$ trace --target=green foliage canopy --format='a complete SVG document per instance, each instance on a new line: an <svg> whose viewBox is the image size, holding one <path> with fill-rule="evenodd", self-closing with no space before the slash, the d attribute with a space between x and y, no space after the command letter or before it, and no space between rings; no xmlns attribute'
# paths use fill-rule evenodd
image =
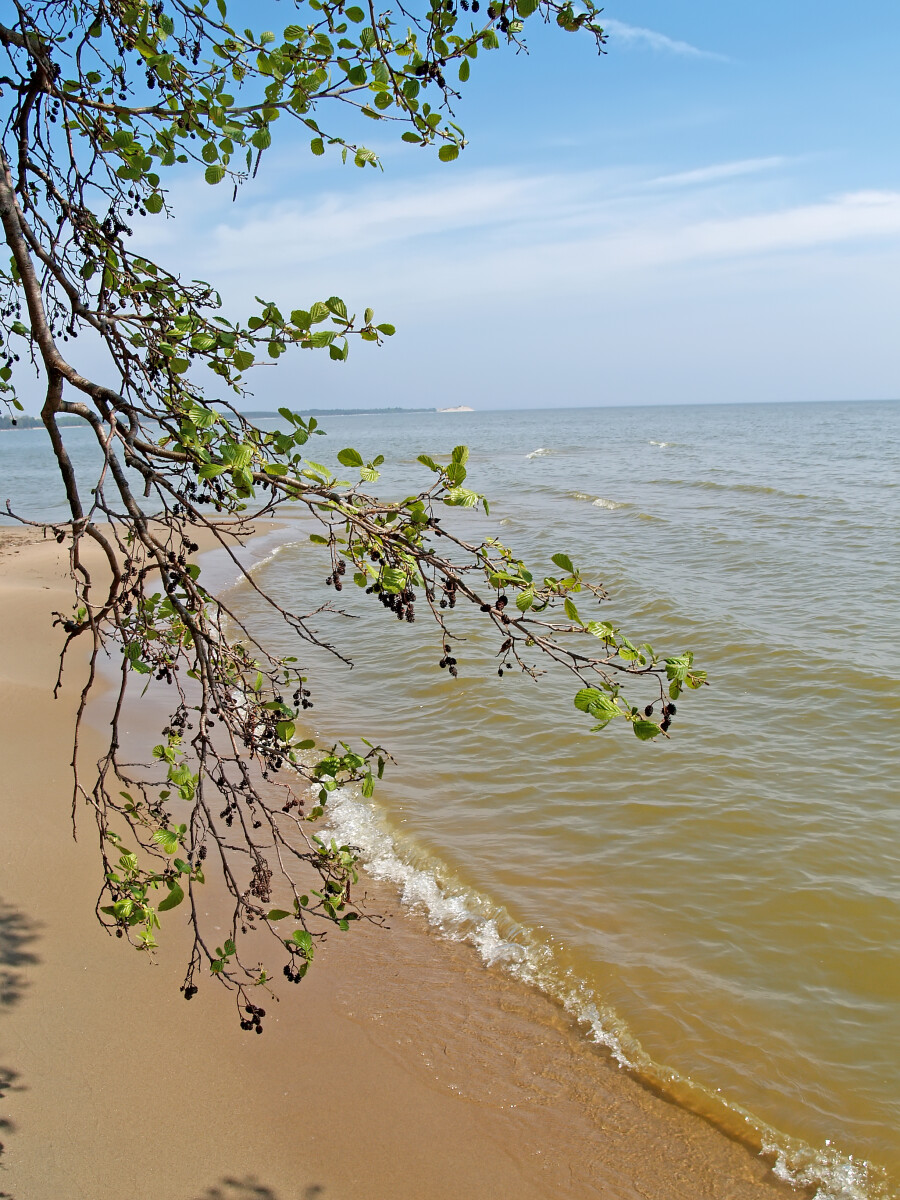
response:
<svg viewBox="0 0 900 1200"><path fill-rule="evenodd" d="M360 319L339 296L301 301L288 312L261 298L243 321L226 317L213 284L188 280L134 249L133 228L171 213L166 181L179 169L235 191L254 176L285 121L304 127L312 155L335 153L360 168L377 165L376 154L346 132L368 117L450 164L467 144L451 108L481 57L504 46L519 48L528 21L546 20L604 43L597 7L552 0L446 0L380 11L339 0L301 0L270 9L293 19L278 31L237 27L225 0L49 0L35 5L13 0L14 21L0 26L2 113L0 212L9 260L0 273L0 394L11 414L22 407L15 388L23 354L37 367L45 390L41 414L66 491L69 517L52 528L69 547L74 595L72 613L58 614L66 645L88 643L91 668L76 727L76 794L97 817L102 860L98 913L112 932L152 951L162 915L186 905L194 940L183 990L189 999L205 972L234 991L244 1028L261 1028L258 988L272 987L272 971L241 948L250 930L270 934L289 981L304 977L322 933L360 918L350 892L357 877L354 850L321 840L311 829L336 787L355 783L369 796L389 757L380 747L318 746L300 729L312 692L301 662L269 653L203 584L195 561L197 528L229 547L285 502L302 503L319 528L311 537L330 562L329 582L338 592L351 580L401 620L423 612L434 624L442 669L457 675L453 610L462 602L495 636L499 667L537 675L548 663L575 677L575 706L601 729L614 720L643 740L668 736L678 695L705 682L689 654L666 657L581 612L605 594L562 551L553 556L553 574L536 573L495 537L466 541L453 526L453 509L489 509L468 478L468 449L458 445L447 464L421 454L424 481L418 494L389 501L367 493L383 462L347 447L335 456L348 481L306 453L319 428L315 418L282 408L280 430L265 430L240 412L250 371L300 348L346 360L352 339L379 344L396 330L365 307ZM175 701L151 770L139 773L120 760L119 722L128 683L153 678L171 687ZM117 648L123 666L109 745L95 771L78 758L78 730L101 653ZM59 428L74 417L87 424L102 451L103 469L86 493L75 474ZM231 906L230 936L218 946L210 938L196 896L212 872ZM106 353L105 383L82 371L75 342L84 333ZM266 599L305 645L320 644L308 618Z"/></svg>

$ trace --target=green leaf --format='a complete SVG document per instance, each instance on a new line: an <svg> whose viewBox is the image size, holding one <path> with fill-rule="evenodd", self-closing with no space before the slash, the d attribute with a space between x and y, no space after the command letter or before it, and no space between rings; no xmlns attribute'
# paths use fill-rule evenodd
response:
<svg viewBox="0 0 900 1200"><path fill-rule="evenodd" d="M622 711L612 697L596 688L588 687L579 690L574 699L575 707L599 720L605 724L614 718L622 715Z"/></svg>
<svg viewBox="0 0 900 1200"><path fill-rule="evenodd" d="M609 645L615 645L617 629L608 622L588 622L586 628L590 633L602 640Z"/></svg>
<svg viewBox="0 0 900 1200"><path fill-rule="evenodd" d="M165 829L161 829L152 834L152 841L161 847L165 853L171 855L176 852L179 843L177 834L171 830Z"/></svg>
<svg viewBox="0 0 900 1200"><path fill-rule="evenodd" d="M232 360L237 370L242 372L252 365L255 357L253 353L245 350L237 350L234 354Z"/></svg>
<svg viewBox="0 0 900 1200"><path fill-rule="evenodd" d="M459 154L459 147L454 144L449 144L441 147L438 152L439 159L444 162L449 162L455 160Z"/></svg>
<svg viewBox="0 0 900 1200"><path fill-rule="evenodd" d="M224 177L226 173L226 168L220 164L212 164L207 167L204 178L208 184L215 185L219 183Z"/></svg>
<svg viewBox="0 0 900 1200"><path fill-rule="evenodd" d="M579 614L575 605L569 597L566 597L564 604L564 611L569 619L579 624L582 624Z"/></svg>
<svg viewBox="0 0 900 1200"><path fill-rule="evenodd" d="M660 726L656 723L652 721L644 719L634 721L633 726L634 732L638 739L644 741L650 740L658 735L662 732Z"/></svg>
<svg viewBox="0 0 900 1200"><path fill-rule="evenodd" d="M394 335L396 331L395 326L389 323L383 323L376 326L377 330L384 335L389 337Z"/></svg>
<svg viewBox="0 0 900 1200"><path fill-rule="evenodd" d="M278 737L282 742L288 742L292 739L296 729L294 722L290 721L277 722L276 729Z"/></svg>
<svg viewBox="0 0 900 1200"><path fill-rule="evenodd" d="M300 948L307 960L312 960L314 953L314 948L311 935L308 931L300 929L295 931L292 935L292 941Z"/></svg>
<svg viewBox="0 0 900 1200"><path fill-rule="evenodd" d="M144 205L148 212L155 214L159 213L163 207L163 198L160 193L154 192L145 199Z"/></svg>
<svg viewBox="0 0 900 1200"><path fill-rule="evenodd" d="M534 591L529 589L518 594L516 598L516 606L522 612L526 612L534 605Z"/></svg>
<svg viewBox="0 0 900 1200"><path fill-rule="evenodd" d="M384 568L381 574L381 584L387 590L393 592L398 592L406 588L407 578L405 571L395 568Z"/></svg>
<svg viewBox="0 0 900 1200"><path fill-rule="evenodd" d="M637 661L643 664L645 661L644 657L627 638L623 638L618 649L619 657L624 661L629 662L633 662Z"/></svg>
<svg viewBox="0 0 900 1200"><path fill-rule="evenodd" d="M450 490L444 500L445 504L453 506L474 507L478 504L478 495L473 491L461 487L457 487Z"/></svg>
<svg viewBox="0 0 900 1200"><path fill-rule="evenodd" d="M458 78L460 82L464 83L468 81L470 74L470 65L468 59L463 58L459 68Z"/></svg>
<svg viewBox="0 0 900 1200"><path fill-rule="evenodd" d="M287 911L282 909L275 908L266 913L266 919L269 921L278 921L292 915L292 914Z"/></svg>
<svg viewBox="0 0 900 1200"><path fill-rule="evenodd" d="M338 297L332 296L326 302L327 308L335 315L343 319L347 319L347 307L343 300Z"/></svg>
<svg viewBox="0 0 900 1200"><path fill-rule="evenodd" d="M566 571L570 576L576 573L570 558L566 555L562 553L557 553L552 556L552 562L562 570Z"/></svg>
<svg viewBox="0 0 900 1200"><path fill-rule="evenodd" d="M319 156L324 155L325 151L324 143L322 137L314 137L310 143L310 149L313 155Z"/></svg>
<svg viewBox="0 0 900 1200"><path fill-rule="evenodd" d="M169 892L167 897L157 906L159 911L168 911L175 908L184 900L184 891L176 881L173 880L168 882Z"/></svg>
<svg viewBox="0 0 900 1200"><path fill-rule="evenodd" d="M592 704L596 703L605 698L599 689L587 687L579 690L574 697L574 703L575 707L584 712L589 712Z"/></svg>
<svg viewBox="0 0 900 1200"><path fill-rule="evenodd" d="M362 467L364 461L360 454L354 449L350 448L346 448L339 451L336 457L338 462L347 467Z"/></svg>

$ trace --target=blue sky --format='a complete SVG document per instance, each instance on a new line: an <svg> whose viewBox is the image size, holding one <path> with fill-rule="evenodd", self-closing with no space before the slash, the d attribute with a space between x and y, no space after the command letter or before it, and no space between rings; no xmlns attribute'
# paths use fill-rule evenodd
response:
<svg viewBox="0 0 900 1200"><path fill-rule="evenodd" d="M293 307L336 292L356 311L369 304L399 331L385 350L355 345L346 365L305 353L259 373L250 407L468 404L483 408L875 398L900 396L900 157L898 153L900 4L879 0L851 11L828 0L764 0L749 6L702 0L621 0L608 6L609 53L598 59L587 39L538 26L529 38L529 56L497 53L480 57L456 114L471 143L455 164L397 142L394 130L366 122L370 145L383 154L384 174L306 154L306 140L282 128L256 179L232 205L229 193L184 176L174 186L178 219L156 218L142 236L162 259L218 284L231 311L245 311L240 298L256 294Z"/></svg>

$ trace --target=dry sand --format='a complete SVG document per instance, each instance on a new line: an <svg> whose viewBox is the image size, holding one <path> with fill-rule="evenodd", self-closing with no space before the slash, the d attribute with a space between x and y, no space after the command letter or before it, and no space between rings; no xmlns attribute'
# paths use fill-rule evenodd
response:
<svg viewBox="0 0 900 1200"><path fill-rule="evenodd" d="M189 1005L178 992L185 959L168 937L154 962L108 936L92 915L99 880L94 825L81 813L77 843L70 828L72 723L78 682L74 668L58 701L50 698L60 640L49 614L71 607L65 557L56 543L7 529L0 532L0 829L0 1081L1 1195L23 1200L213 1200L488 1200L601 1197L605 1200L781 1200L790 1194L751 1153L690 1114L656 1097L591 1048L554 1004L520 984L486 970L468 947L439 941L388 892L369 885L377 905L393 914L388 929L366 928L331 941L304 982L270 1007L266 1033L258 1038L238 1029L233 1006L221 989L207 983Z"/></svg>

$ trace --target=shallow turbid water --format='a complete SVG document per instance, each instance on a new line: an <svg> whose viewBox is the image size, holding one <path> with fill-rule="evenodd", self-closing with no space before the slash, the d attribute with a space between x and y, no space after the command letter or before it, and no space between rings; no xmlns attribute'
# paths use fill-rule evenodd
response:
<svg viewBox="0 0 900 1200"><path fill-rule="evenodd" d="M327 463L343 445L387 457L384 487L405 490L428 474L413 461L464 442L472 447L469 482L492 498L491 518L477 520L478 532L495 531L544 573L552 553L562 549L611 592L600 613L667 653L693 648L713 687L683 698L669 744L639 744L626 728L591 735L566 680L498 677L475 640L459 644L461 675L455 682L436 666L442 651L424 621L402 625L348 586L341 598L361 620L320 617L320 628L355 659L353 671L319 655L309 659L317 730L382 740L398 758L372 806L349 794L336 799L329 826L364 849L373 871L390 876L452 936L469 936L487 961L541 985L584 1021L584 1031L682 1101L771 1149L783 1173L844 1198L900 1195L900 816L897 760L900 636L900 404L861 403L579 410L329 418L312 456ZM259 566L259 579L297 611L320 601L326 568L304 538ZM11 447L40 434L0 436L0 492L15 497ZM23 502L40 474L22 449L17 459ZM243 603L257 620L268 621L246 590Z"/></svg>

